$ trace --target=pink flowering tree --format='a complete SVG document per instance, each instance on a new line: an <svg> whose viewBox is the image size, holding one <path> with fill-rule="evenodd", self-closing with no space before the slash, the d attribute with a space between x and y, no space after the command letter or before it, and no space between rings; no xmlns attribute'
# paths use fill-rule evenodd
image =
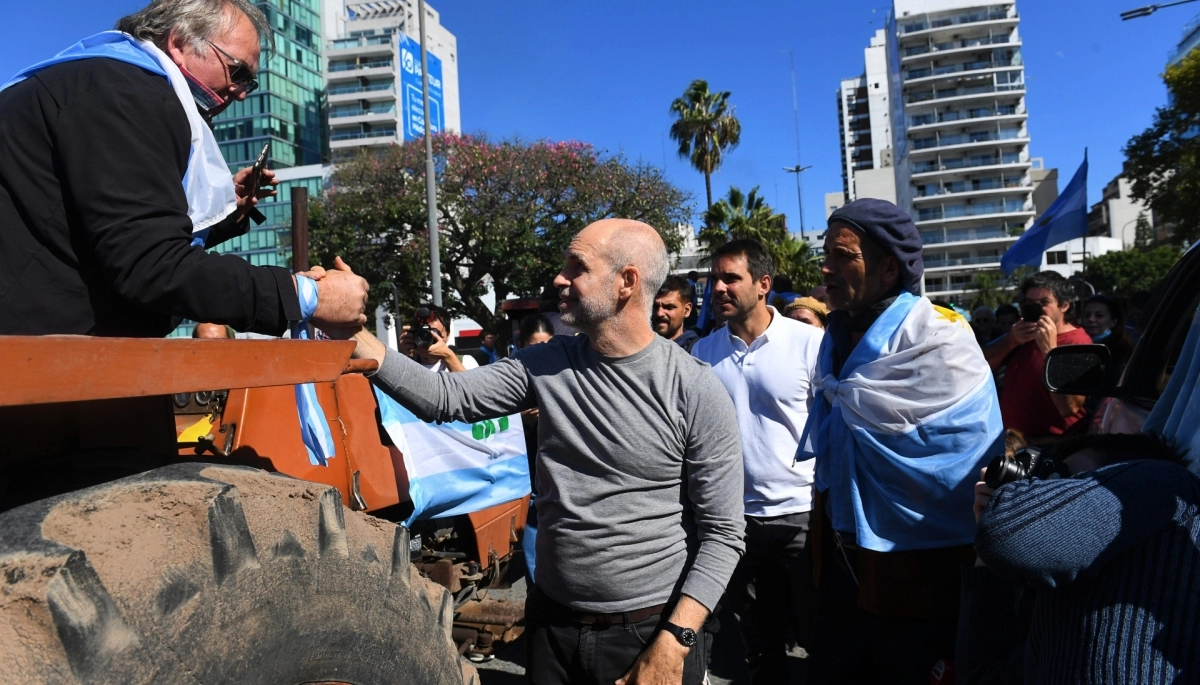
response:
<svg viewBox="0 0 1200 685"><path fill-rule="evenodd" d="M582 142L492 142L481 136L445 134L434 139L437 175L440 247L444 303L453 315L465 315L504 336L503 317L482 301L490 280L498 303L510 296L537 297L561 268L563 253L573 235L591 222L610 216L642 220L657 228L674 254L682 241L675 227L691 217L690 197L666 181L659 169L643 163L632 164L620 156L605 155ZM430 292L423 141L415 141L364 154L336 168L331 189L313 207L310 239L312 263L328 264L338 254L371 283L372 304L392 304L391 283L397 287L401 311L411 311L418 303L428 301Z"/></svg>

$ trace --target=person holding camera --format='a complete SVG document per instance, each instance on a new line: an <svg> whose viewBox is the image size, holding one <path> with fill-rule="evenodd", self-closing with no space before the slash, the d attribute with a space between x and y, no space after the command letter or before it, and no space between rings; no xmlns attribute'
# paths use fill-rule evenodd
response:
<svg viewBox="0 0 1200 685"><path fill-rule="evenodd" d="M447 310L435 305L424 305L416 310L414 314L415 326L404 326L400 337L397 342L399 352L417 361L433 372L460 372L480 367L478 363L470 354L461 358L448 343L450 320Z"/></svg>
<svg viewBox="0 0 1200 685"><path fill-rule="evenodd" d="M984 348L984 355L993 370L1006 366L1001 397L1001 409L1005 428L1017 430L1032 442L1059 437L1070 431L1085 415L1085 396L1051 394L1042 384L1046 353L1060 345L1092 344L1087 332L1068 323L1067 316L1071 307L1072 287L1066 279L1055 271L1042 271L1028 278L1021 285L1021 318L1008 332Z"/></svg>
<svg viewBox="0 0 1200 685"><path fill-rule="evenodd" d="M1200 682L1200 649L1196 649L1195 614L1200 605L1200 480L1183 465L1183 455L1175 445L1154 434L1103 434L1070 438L1039 454L1034 447L996 460L980 474L985 480L976 484L976 566L964 568L956 661L957 682L961 685L996 683L1085 683L1130 684Z"/></svg>

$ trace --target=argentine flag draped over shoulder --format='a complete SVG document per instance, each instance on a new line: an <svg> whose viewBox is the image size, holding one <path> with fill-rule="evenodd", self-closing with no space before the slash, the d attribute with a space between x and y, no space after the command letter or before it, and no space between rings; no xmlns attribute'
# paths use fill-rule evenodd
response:
<svg viewBox="0 0 1200 685"><path fill-rule="evenodd" d="M819 490L828 493L834 530L853 531L859 546L879 552L914 550L971 544L974 538L973 489L981 468L1003 448L1002 420L992 374L967 322L955 312L936 307L926 298L903 292L871 326L846 361L840 375L833 375L833 336L825 336L818 362L816 395L796 459L816 459L816 483Z"/></svg>
<svg viewBox="0 0 1200 685"><path fill-rule="evenodd" d="M375 392L383 426L402 455L409 480L409 493L415 509L404 525L411 525L414 521L465 514L521 498L531 493L529 465L521 418L517 415L471 423L454 422L437 424L423 422L376 387Z"/></svg>
<svg viewBox="0 0 1200 685"><path fill-rule="evenodd" d="M204 245L208 230L236 210L236 195L232 178L214 135L198 112L185 77L169 56L149 41L140 41L125 33L117 31L105 31L86 38L49 59L24 69L1 86L1 91L22 81L41 70L59 64L82 59L105 58L132 64L166 79L178 98L188 119L190 131L190 153L187 169L182 182L188 205L188 215L193 225L193 244Z"/></svg>

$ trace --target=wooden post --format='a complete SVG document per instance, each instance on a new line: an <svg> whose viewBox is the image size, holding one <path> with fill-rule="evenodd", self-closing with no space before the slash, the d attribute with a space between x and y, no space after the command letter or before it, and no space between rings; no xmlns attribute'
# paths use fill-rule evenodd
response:
<svg viewBox="0 0 1200 685"><path fill-rule="evenodd" d="M291 233L292 255L292 268L293 272L309 271L308 218L308 189L303 187L292 187L291 192Z"/></svg>

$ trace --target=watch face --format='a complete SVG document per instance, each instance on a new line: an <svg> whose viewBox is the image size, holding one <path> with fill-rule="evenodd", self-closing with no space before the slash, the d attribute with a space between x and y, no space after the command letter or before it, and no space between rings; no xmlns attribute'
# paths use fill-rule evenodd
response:
<svg viewBox="0 0 1200 685"><path fill-rule="evenodd" d="M695 645L697 641L696 632L689 628L684 628L679 635L680 641L684 646L691 647Z"/></svg>

